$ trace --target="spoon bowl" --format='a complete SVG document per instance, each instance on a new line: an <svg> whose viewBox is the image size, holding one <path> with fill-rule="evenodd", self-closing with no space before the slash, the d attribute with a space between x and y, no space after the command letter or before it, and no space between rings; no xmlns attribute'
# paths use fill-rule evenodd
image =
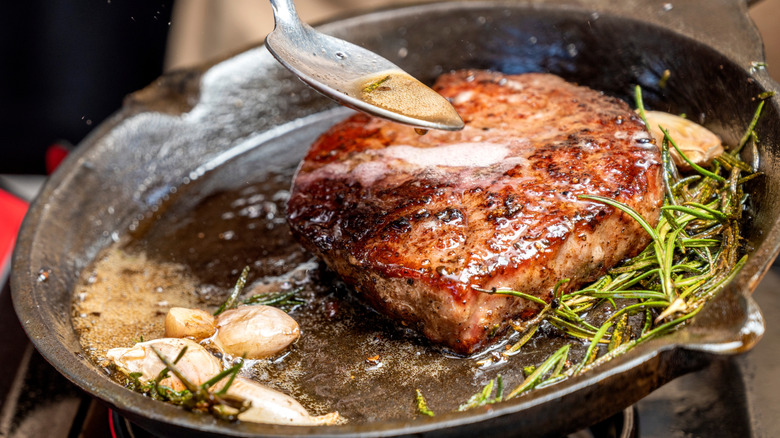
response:
<svg viewBox="0 0 780 438"><path fill-rule="evenodd" d="M267 36L266 45L276 59L314 89L348 107L379 117L421 129L461 130L464 123L448 100L420 82L391 62L374 53L349 42L320 33L301 21L296 13L292 0L270 0L275 18L275 29Z"/></svg>

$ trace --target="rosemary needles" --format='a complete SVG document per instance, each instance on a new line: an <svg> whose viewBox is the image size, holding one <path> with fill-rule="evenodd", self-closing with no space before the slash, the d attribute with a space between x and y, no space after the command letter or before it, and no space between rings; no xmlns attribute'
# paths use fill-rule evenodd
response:
<svg viewBox="0 0 780 438"><path fill-rule="evenodd" d="M764 105L761 101L746 132L733 150L718 157L706 168L690 161L663 127L664 138L660 146L666 187L664 203L658 224L653 227L639 214L626 205L601 196L580 196L580 198L609 205L622 211L638 222L651 239L651 243L637 256L612 269L607 275L579 290L559 295L557 284L551 303L542 302L537 298L518 291L496 289L480 291L487 293L513 295L543 305L541 312L532 320L514 326L520 333L520 340L503 353L504 357L514 355L531 339L542 324L547 324L572 340L532 369L502 400L519 396L533 389L553 384L586 371L629 350L639 344L672 331L697 314L736 274L748 258L742 251L740 222L747 197L743 185L758 175L754 166L739 159L739 151L752 140L754 147L758 140L754 130ZM671 159L670 148L674 148L693 170L687 175L682 174ZM613 311L597 324L586 314L609 302ZM586 343L587 348L583 356L575 362L570 357L572 342ZM641 91L637 86L636 101L640 116L645 120ZM483 391L492 391L492 380Z"/></svg>
<svg viewBox="0 0 780 438"><path fill-rule="evenodd" d="M130 381L127 386L138 392L148 395L154 399L165 401L196 411L207 412L218 418L230 421L235 421L239 414L247 410L250 406L250 402L242 397L227 394L227 391L240 371L244 360L239 360L232 366L214 376L200 385L193 384L175 365L180 361L187 351L187 346L183 347L172 362L155 347L150 348L165 366L154 380L144 383L139 380L141 373L131 373L128 377ZM177 391L160 383L170 374L174 374L184 385L185 389ZM224 380L228 379L218 391L212 391L210 389Z"/></svg>

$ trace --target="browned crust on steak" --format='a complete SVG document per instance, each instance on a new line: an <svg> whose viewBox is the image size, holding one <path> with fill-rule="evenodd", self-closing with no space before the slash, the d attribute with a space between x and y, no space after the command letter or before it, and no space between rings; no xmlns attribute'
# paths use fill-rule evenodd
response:
<svg viewBox="0 0 780 438"><path fill-rule="evenodd" d="M563 290L570 290L604 274L609 267L639 252L650 239L633 219L611 206L577 199L582 194L606 196L631 206L654 225L659 216L663 190L659 152L640 120L624 102L546 74L505 75L482 71L462 71L442 76L433 88L452 101L467 126L460 132L432 132L420 137L410 128L357 114L332 128L315 142L298 171L288 206L288 220L295 235L379 310L420 330L430 339L465 354L486 345L490 334L504 329L509 318L528 318L539 308L521 298L484 294L472 288L511 288L549 300L557 280L570 278Z"/></svg>

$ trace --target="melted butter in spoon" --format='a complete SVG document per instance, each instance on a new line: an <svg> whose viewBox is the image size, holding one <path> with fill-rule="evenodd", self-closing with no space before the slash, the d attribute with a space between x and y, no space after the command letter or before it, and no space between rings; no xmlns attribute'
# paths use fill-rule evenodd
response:
<svg viewBox="0 0 780 438"><path fill-rule="evenodd" d="M432 121L451 126L460 125L462 128L463 122L451 104L443 97L408 74L400 70L391 70L360 78L355 82L351 94L370 104L395 113Z"/></svg>

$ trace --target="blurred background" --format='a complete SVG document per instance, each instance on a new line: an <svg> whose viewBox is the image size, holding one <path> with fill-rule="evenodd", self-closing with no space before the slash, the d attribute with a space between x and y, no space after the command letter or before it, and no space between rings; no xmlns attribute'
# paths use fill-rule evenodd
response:
<svg viewBox="0 0 780 438"><path fill-rule="evenodd" d="M88 132L121 106L124 96L147 85L166 70L190 66L261 43L273 26L271 8L268 0L167 0L145 1L119 0L86 0L75 2L64 0L33 0L21 2L7 2L0 17L0 136L0 174L45 174L48 159L50 169L71 145L78 144ZM780 0L762 0L751 8L751 14L763 35L770 73L780 78ZM296 3L304 22L316 23L359 9L370 9L393 4L412 3L408 0L305 0ZM0 176L0 186L8 180Z"/></svg>

